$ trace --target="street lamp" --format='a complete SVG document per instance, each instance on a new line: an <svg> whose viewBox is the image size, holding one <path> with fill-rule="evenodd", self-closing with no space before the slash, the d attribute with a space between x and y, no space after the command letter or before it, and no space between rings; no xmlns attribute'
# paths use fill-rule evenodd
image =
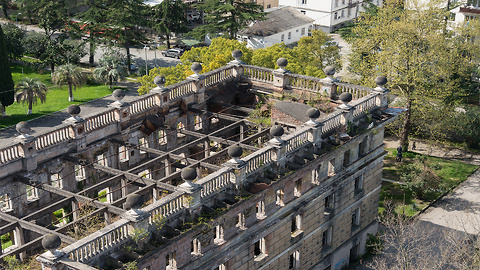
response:
<svg viewBox="0 0 480 270"><path fill-rule="evenodd" d="M16 17L16 23L18 26L18 16L21 15L21 12L17 14Z"/></svg>

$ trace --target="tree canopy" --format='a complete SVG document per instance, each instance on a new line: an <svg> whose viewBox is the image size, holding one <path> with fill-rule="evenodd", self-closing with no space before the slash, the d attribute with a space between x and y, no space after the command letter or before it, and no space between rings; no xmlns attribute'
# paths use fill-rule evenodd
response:
<svg viewBox="0 0 480 270"><path fill-rule="evenodd" d="M167 42L167 48L170 48L170 38L172 33L184 33L188 31L187 20L185 14L186 7L182 0L171 0L169 1L164 1L160 4L155 6L153 10L153 14L151 23L153 27L159 34L163 35Z"/></svg>
<svg viewBox="0 0 480 270"><path fill-rule="evenodd" d="M4 108L14 103L14 85L10 69L9 61L6 50L5 45L5 41L2 27L0 25L0 71L1 69L0 76L0 101L3 111Z"/></svg>
<svg viewBox="0 0 480 270"><path fill-rule="evenodd" d="M195 28L192 32L192 36L200 40L204 38L206 34L216 35L217 34L223 34L226 38L235 39L238 31L242 29L255 20L259 20L264 19L263 6L257 5L254 1L248 2L241 0L206 0L201 3L196 5L197 8L205 11L205 24Z"/></svg>
<svg viewBox="0 0 480 270"><path fill-rule="evenodd" d="M213 39L211 46L205 47L193 48L182 55L180 64L174 67L160 68L155 68L151 70L148 76L144 76L138 80L142 84L138 90L140 94L144 94L154 87L153 80L155 76L162 75L167 79L166 85L173 84L183 80L193 73L190 69L191 64L195 62L201 63L203 68L202 73L207 72L224 66L233 59L232 55L232 51L239 48L243 54L241 59L244 63L275 69L279 67L275 64L279 58L284 57L289 61L287 69L295 73L312 76L324 77L323 68L328 65L333 65L340 69L341 66L338 46L332 45L327 42L331 40L326 34L314 30L311 37L303 37L299 42L298 47L292 49L287 47L284 43L276 44L265 49L254 50L247 48L245 43L241 43L236 40L227 39L222 37Z"/></svg>
<svg viewBox="0 0 480 270"><path fill-rule="evenodd" d="M465 89L465 84L472 84L472 73L478 64L479 47L471 41L470 36L478 36L478 23L472 23L455 27L451 30L445 30L445 16L449 15L436 0L424 5L416 2L409 3L414 9L406 10L398 6L394 0L387 0L382 8L378 9L377 13L364 13L360 19L360 23L353 30L354 39L352 43L352 52L350 56L350 69L359 76L359 83L372 86L373 79L379 75L385 75L389 81L389 88L404 100L404 105L407 111L404 115L400 134L401 143L404 147L408 145L408 136L411 130L412 113L416 110L421 110L429 107L422 104L440 102L455 102L462 94L461 89Z"/></svg>

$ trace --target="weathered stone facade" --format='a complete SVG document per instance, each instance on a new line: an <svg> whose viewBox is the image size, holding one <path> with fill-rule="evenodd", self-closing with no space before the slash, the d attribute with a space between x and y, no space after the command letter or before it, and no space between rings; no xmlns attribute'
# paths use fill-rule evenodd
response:
<svg viewBox="0 0 480 270"><path fill-rule="evenodd" d="M386 109L385 88L370 89L289 73L284 69L277 71L245 65L236 59L226 67L200 75L201 65L191 67L195 74L183 82L167 87L160 84L147 95L123 100L122 93L113 94L117 101L93 114L78 112L78 108L69 108L70 118L46 132L28 135L28 124L18 125L17 129L22 135L0 150L0 194L2 201L0 236L12 232L15 245L0 256L18 255L22 258L40 249L44 235L57 235L64 245L56 251L56 247L38 257L45 269L118 269L135 260L138 269L339 269L363 253L367 234L376 232L376 221L383 157L383 131L385 124L394 119L396 114ZM313 118L289 130L279 127L264 127L241 116L250 110L225 99L220 111L208 112L209 100L224 90L220 87L246 83L252 86L249 93L287 91L293 95L300 92L313 93L327 91L327 95L335 97L339 89L352 94L355 99L350 105L347 101L332 113L320 119ZM133 195L144 203L132 203Z"/></svg>

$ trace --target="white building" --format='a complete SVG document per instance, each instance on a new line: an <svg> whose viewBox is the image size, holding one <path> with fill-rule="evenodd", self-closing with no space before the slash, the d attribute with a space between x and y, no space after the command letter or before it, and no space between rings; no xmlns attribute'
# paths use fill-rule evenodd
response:
<svg viewBox="0 0 480 270"><path fill-rule="evenodd" d="M362 4L364 3L370 2L378 6L382 6L382 0L374 0L370 1L364 0L279 0L279 6L290 6L294 7L301 12L314 20L314 22L316 29L320 29L327 33L333 32L339 28L345 26L347 22L356 18L362 10Z"/></svg>
<svg viewBox="0 0 480 270"><path fill-rule="evenodd" d="M284 42L286 45L299 41L302 36L307 36L313 25L314 20L308 17L294 8L292 7L275 7L277 8L265 9L267 20L256 21L249 27L244 29L239 32L239 41L247 41L247 47L255 49L264 48L268 47L274 44Z"/></svg>
<svg viewBox="0 0 480 270"><path fill-rule="evenodd" d="M480 16L480 2L478 1L474 1L473 3L469 3L469 5L461 6L457 7L449 12L451 12L451 15L449 19L453 22L458 23L460 23L466 21L474 20L478 20Z"/></svg>

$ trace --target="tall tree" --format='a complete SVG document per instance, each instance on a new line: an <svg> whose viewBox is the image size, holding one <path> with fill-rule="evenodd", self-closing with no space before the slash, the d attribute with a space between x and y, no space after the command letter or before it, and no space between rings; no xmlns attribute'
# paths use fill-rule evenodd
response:
<svg viewBox="0 0 480 270"><path fill-rule="evenodd" d="M99 62L99 66L94 71L94 75L95 79L109 84L109 89L112 89L113 84L118 81L124 79L127 75L126 67L124 63L124 58L115 53L111 52L113 53L106 54L101 58Z"/></svg>
<svg viewBox="0 0 480 270"><path fill-rule="evenodd" d="M33 78L25 78L15 86L16 93L15 98L18 103L22 102L28 104L28 114L32 114L32 109L34 103L35 105L39 99L41 103L46 102L46 94L48 89L45 84L42 83L39 79Z"/></svg>
<svg viewBox="0 0 480 270"><path fill-rule="evenodd" d="M7 0L0 0L0 5L2 6L2 10L5 18L8 18L7 7Z"/></svg>
<svg viewBox="0 0 480 270"><path fill-rule="evenodd" d="M125 48L127 60L127 68L129 75L131 72L131 61L130 46L143 42L145 38L138 27L146 25L145 15L146 11L146 6L144 5L142 0L117 0L111 2L109 6L109 11L106 15L105 19L109 24L110 26L106 33L111 39L116 40L119 44Z"/></svg>
<svg viewBox="0 0 480 270"><path fill-rule="evenodd" d="M242 29L255 20L259 20L264 18L263 8L264 7L253 2L248 2L241 0L206 0L195 6L199 9L204 10L205 14L204 20L206 24L196 28L192 31L192 36L198 39L203 39L206 34L216 34L221 33L226 37L230 39L236 39L238 31Z"/></svg>
<svg viewBox="0 0 480 270"><path fill-rule="evenodd" d="M164 1L160 4L154 7L152 19L152 25L155 30L159 32L159 34L163 35L167 42L167 48L170 48L170 39L172 33L184 33L188 31L187 24L187 20L185 16L186 5L184 4L182 0L171 0L169 1Z"/></svg>
<svg viewBox="0 0 480 270"><path fill-rule="evenodd" d="M66 64L58 67L54 73L52 73L52 78L53 82L61 87L62 85L66 84L68 87L69 97L69 101L74 101L73 94L73 88L82 85L84 81L84 75L82 71L79 67L72 64Z"/></svg>
<svg viewBox="0 0 480 270"><path fill-rule="evenodd" d="M86 0L82 3L88 8L78 14L79 18L81 19L81 23L77 23L73 26L77 29L76 30L82 33L82 35L87 36L88 41L89 45L89 62L90 66L94 66L94 58L97 45L101 42L101 38L105 36L106 32L109 27L108 22L105 18L108 11L108 3L103 0Z"/></svg>
<svg viewBox="0 0 480 270"><path fill-rule="evenodd" d="M19 27L12 23L8 23L4 25L3 26L4 34L7 53L9 56L11 60L18 59L22 57L24 52L23 41L23 39L25 35L25 31L19 28Z"/></svg>
<svg viewBox="0 0 480 270"><path fill-rule="evenodd" d="M51 39L52 36L55 32L65 28L65 25L68 20L67 13L65 8L64 1L60 1L42 0L42 6L38 10L38 19L39 21L38 26L44 30L47 40Z"/></svg>
<svg viewBox="0 0 480 270"><path fill-rule="evenodd" d="M361 24L353 30L355 37L352 47L352 53L350 59L350 69L361 77L361 83L369 85L377 75L386 75L389 81L389 88L402 97L405 102L404 106L408 110L404 113L402 127L400 132L401 146L408 147L408 138L412 128L412 115L414 110L421 110L425 108L422 104L436 102L453 102L466 82L472 82L471 75L478 63L476 58L480 53L477 45L470 41L469 36L478 36L478 24L474 22L444 32L443 23L445 11L439 1L432 0L427 4L422 5L416 2L407 4L416 8L410 10L406 10L399 6L395 0L387 0L376 16L365 12L361 18Z"/></svg>
<svg viewBox="0 0 480 270"><path fill-rule="evenodd" d="M1 69L0 76L0 110L3 116L7 115L4 108L14 103L14 85L10 69L9 60L6 51L5 45L5 41L2 27L0 25L0 71Z"/></svg>

